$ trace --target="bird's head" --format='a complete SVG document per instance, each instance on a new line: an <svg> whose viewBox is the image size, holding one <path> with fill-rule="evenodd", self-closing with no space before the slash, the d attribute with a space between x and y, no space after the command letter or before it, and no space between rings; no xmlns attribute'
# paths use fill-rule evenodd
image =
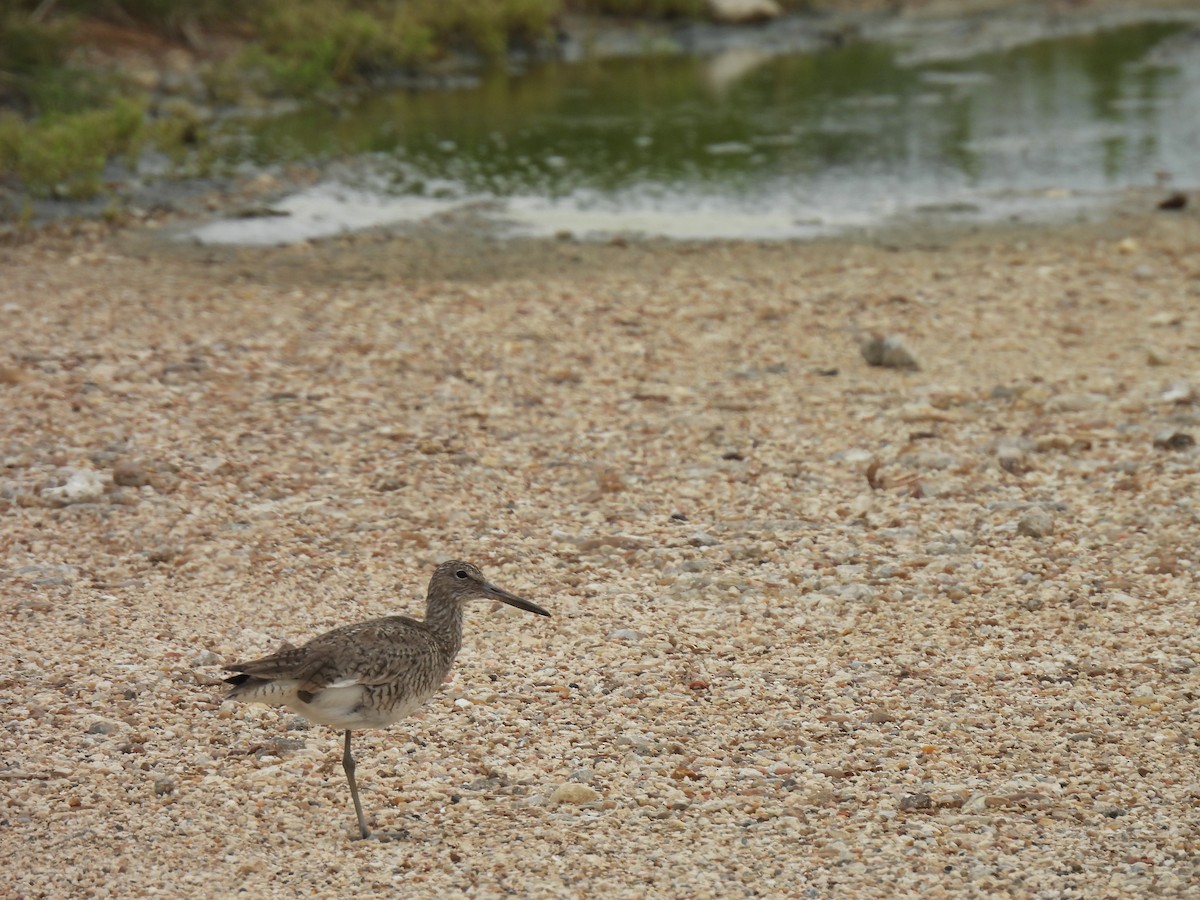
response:
<svg viewBox="0 0 1200 900"><path fill-rule="evenodd" d="M490 600L497 600L519 609L544 616L550 616L549 612L537 605L514 595L489 583L483 576L479 568L472 564L456 560L448 560L437 567L431 580L430 591L431 595L440 595L461 604L477 599Z"/></svg>

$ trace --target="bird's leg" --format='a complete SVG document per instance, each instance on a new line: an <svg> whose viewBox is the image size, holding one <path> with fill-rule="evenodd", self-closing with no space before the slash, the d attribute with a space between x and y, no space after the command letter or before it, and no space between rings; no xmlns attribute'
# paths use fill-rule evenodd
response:
<svg viewBox="0 0 1200 900"><path fill-rule="evenodd" d="M360 832L361 838L365 839L369 837L369 832L365 820L359 796L355 776L356 765L351 752L351 738L352 732L348 729L345 733L345 749L342 762L347 776Z"/></svg>

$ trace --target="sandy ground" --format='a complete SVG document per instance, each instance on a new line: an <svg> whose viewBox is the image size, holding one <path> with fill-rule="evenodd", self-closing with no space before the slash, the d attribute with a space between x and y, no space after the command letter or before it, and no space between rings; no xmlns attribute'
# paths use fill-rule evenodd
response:
<svg viewBox="0 0 1200 900"><path fill-rule="evenodd" d="M1200 320L1200 216L1187 212L1121 216L1101 225L918 241L709 246L470 243L376 236L273 251L168 250L151 232L107 234L93 225L0 250L1 501L0 642L0 896L358 896L362 895L579 897L878 896L1182 896L1200 884L1200 642L1194 586ZM410 721L356 737L364 802L381 839L357 842L335 734L273 709L221 703L220 666L364 617L416 611L432 566L447 555L476 560L492 580L553 610L549 621L504 608L473 608L453 682ZM855 329L902 334L922 370L869 368L859 353Z"/></svg>

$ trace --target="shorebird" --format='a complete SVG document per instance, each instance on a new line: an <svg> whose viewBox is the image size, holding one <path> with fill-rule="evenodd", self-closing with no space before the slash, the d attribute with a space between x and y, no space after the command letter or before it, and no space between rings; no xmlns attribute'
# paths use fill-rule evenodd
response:
<svg viewBox="0 0 1200 900"><path fill-rule="evenodd" d="M462 645L463 610L467 602L478 599L498 600L522 610L549 617L547 610L488 583L475 565L459 561L447 561L437 567L429 583L424 621L399 615L343 626L322 634L300 647L286 645L273 655L225 667L236 674L224 680L234 686L226 698L286 707L307 719L345 732L343 767L347 776L361 838L369 837L356 782L351 740L353 730L384 727L404 718L438 691Z"/></svg>

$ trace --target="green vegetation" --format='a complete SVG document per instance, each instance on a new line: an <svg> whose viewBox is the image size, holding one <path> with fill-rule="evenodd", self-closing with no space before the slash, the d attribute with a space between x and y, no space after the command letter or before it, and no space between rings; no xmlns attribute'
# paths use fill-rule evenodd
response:
<svg viewBox="0 0 1200 900"><path fill-rule="evenodd" d="M196 56L210 102L253 103L256 97L308 95L340 86L369 82L373 76L426 70L466 53L495 66L515 47L535 48L553 39L555 23L567 12L647 18L704 17L707 0L252 0L4 0L0 18L0 187L17 185L34 195L84 197L100 190L104 162L152 144L179 161L203 138L204 129L189 104L155 99L147 85L122 75L119 63L107 71L79 64L79 49L115 33L140 36L161 47L187 45ZM784 7L797 7L803 0L783 0Z"/></svg>
<svg viewBox="0 0 1200 900"><path fill-rule="evenodd" d="M92 196L100 190L100 176L107 161L114 156L132 151L142 130L144 114L142 105L136 101L119 97L107 108L86 112L52 116L29 123L11 112L0 112L0 170L10 173L35 194L53 194L75 198Z"/></svg>
<svg viewBox="0 0 1200 900"><path fill-rule="evenodd" d="M308 91L357 80L377 72L422 68L455 49L471 50L494 64L501 61L512 45L537 43L548 35L561 6L559 0L415 0L404 3L385 2L356 4L352 9L340 0L295 0L261 7L253 24L261 42L246 57L270 71L276 89L288 93Z"/></svg>
<svg viewBox="0 0 1200 900"><path fill-rule="evenodd" d="M563 12L563 0L261 0L252 3L218 0L7 0L0 15L0 185L16 183L34 195L84 197L98 191L105 161L152 143L176 158L203 133L193 113L155 104L147 89L112 73L76 66L74 48L87 42L91 23L190 44L199 53L211 101L241 103L258 95L305 95L396 71L419 71L457 52L473 53L492 64L500 63L513 46L534 46L551 35L554 22ZM206 35L236 38L241 50L218 59L205 53Z"/></svg>
<svg viewBox="0 0 1200 900"><path fill-rule="evenodd" d="M0 58L5 62L0 74L0 174L18 182L33 194L86 198L99 190L102 169L109 158L132 151L142 129L144 102L122 96L111 80L64 65L73 27L71 20L59 19L42 25L20 11L9 9L0 19Z"/></svg>

